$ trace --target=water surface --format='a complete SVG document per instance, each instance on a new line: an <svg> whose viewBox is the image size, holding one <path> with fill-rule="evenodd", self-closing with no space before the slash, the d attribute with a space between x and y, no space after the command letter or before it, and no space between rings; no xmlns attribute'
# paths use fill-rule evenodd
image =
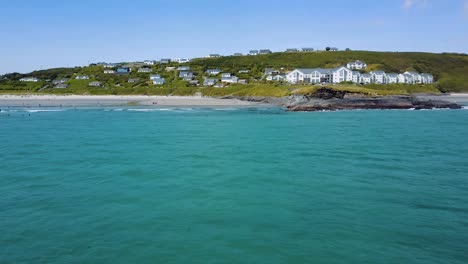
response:
<svg viewBox="0 0 468 264"><path fill-rule="evenodd" d="M155 109L142 108L64 109L21 109L7 108L0 113L0 263L466 263L468 259L468 155L468 110L412 111L356 111L305 113L287 113L277 108L210 108L177 108Z"/></svg>

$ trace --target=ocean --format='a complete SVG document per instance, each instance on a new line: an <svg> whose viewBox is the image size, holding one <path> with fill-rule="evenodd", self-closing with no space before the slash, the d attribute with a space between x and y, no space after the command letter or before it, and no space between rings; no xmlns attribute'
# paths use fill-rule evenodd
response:
<svg viewBox="0 0 468 264"><path fill-rule="evenodd" d="M320 263L468 263L468 110L404 111L357 111L289 113L277 108L125 108L36 109L10 108L0 111L0 263Z"/></svg>

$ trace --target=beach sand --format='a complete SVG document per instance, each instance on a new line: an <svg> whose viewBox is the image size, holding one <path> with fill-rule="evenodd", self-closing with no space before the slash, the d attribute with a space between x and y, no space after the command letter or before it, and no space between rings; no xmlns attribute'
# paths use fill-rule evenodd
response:
<svg viewBox="0 0 468 264"><path fill-rule="evenodd" d="M460 104L465 105L463 104L468 104L468 94L466 93L451 93L451 94L431 95L418 95L419 98L427 100L442 100Z"/></svg>
<svg viewBox="0 0 468 264"><path fill-rule="evenodd" d="M89 107L112 106L250 106L259 104L233 99L223 99L195 96L126 96L106 95L102 96L80 95L0 95L0 107L4 106L13 107Z"/></svg>

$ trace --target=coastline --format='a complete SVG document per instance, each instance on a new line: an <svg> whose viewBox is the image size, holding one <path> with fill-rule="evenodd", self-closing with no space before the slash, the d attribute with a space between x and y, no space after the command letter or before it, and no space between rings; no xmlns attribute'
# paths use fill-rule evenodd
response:
<svg viewBox="0 0 468 264"><path fill-rule="evenodd" d="M210 97L190 96L155 96L133 95L124 96L118 95L31 95L0 95L0 107L89 107L112 106L150 106L154 107L161 106L198 106L202 107L215 106L219 107L226 106L241 106L266 105L259 103L251 102L234 99L222 99Z"/></svg>
<svg viewBox="0 0 468 264"><path fill-rule="evenodd" d="M281 106L286 107L290 110L297 106L297 111L307 111L308 107L313 111L327 109L334 110L339 110L336 105L342 104L343 100L330 99L326 100L318 100L311 98L304 102L300 96L286 97L239 97L231 96L220 98L196 96L156 96L134 95L41 95L37 94L27 95L11 95L5 94L0 96L0 107L98 107L131 106L154 107L178 107L182 106L205 107L237 107L260 106ZM412 105L401 105L400 99L406 96L384 96L373 99L369 97L360 97L361 101L356 104L351 97L343 102L352 104L343 106L346 109L372 109L374 103L369 100L390 100L391 104L384 104L378 107L380 109L388 109L398 108L412 108ZM420 94L415 96L419 101L426 102L442 102L468 105L468 93L453 93L449 94L434 95L432 94Z"/></svg>

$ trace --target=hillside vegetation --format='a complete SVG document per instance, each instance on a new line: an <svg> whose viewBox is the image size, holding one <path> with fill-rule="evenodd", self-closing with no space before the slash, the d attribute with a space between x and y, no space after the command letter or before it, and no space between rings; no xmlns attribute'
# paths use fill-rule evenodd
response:
<svg viewBox="0 0 468 264"><path fill-rule="evenodd" d="M130 74L124 75L104 74L103 66L91 65L87 67L60 68L37 71L26 74L8 74L0 78L0 93L42 93L65 94L91 94L95 95L108 94L183 95L192 95L199 92L207 96L224 96L228 95L247 96L285 96L295 92L314 89L318 86L289 85L284 83L268 82L261 80L265 68L275 68L284 72L298 68L330 68L345 65L348 61L361 60L367 62L370 70L381 70L398 73L409 71L427 72L434 75L436 83L432 85L378 85L374 84L364 85L347 84L329 85L332 89L345 89L349 91L355 91L371 95L452 92L468 92L468 55L462 54L437 54L431 53L348 51L337 52L315 52L275 53L267 55L249 56L232 56L228 57L195 59L191 62L183 65L190 66L198 81L202 84L206 69L219 68L226 72L236 74L239 78L248 80L250 84L246 85L235 84L224 88L206 88L199 86L190 86L188 82L181 80L176 71L165 71L167 66L180 66L175 63L168 65L152 65L153 73L138 73L137 69L143 65L136 63L130 64L133 70ZM51 81L62 78L70 78L67 89L54 89ZM167 83L162 86L155 86L149 80L150 74L159 74L166 79ZM18 82L22 77L36 77L42 80L36 83ZM87 86L92 81L100 81L104 86L96 88ZM88 75L91 80L75 80L76 75ZM239 70L251 70L246 74L238 74ZM128 78L135 78L139 81L129 83Z"/></svg>

